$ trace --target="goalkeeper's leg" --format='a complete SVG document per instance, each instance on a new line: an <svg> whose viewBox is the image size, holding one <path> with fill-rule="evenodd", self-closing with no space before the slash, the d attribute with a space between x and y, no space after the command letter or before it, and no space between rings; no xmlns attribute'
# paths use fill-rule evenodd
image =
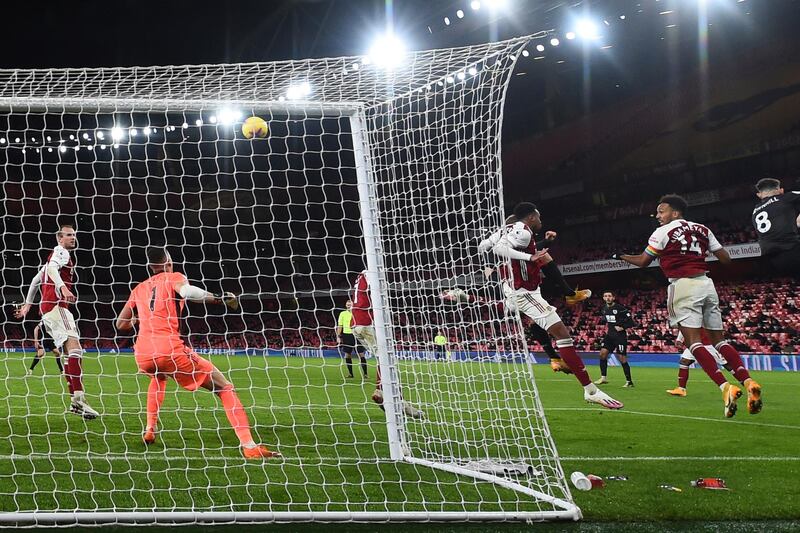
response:
<svg viewBox="0 0 800 533"><path fill-rule="evenodd" d="M150 376L150 381L147 396L147 420L143 440L147 444L155 443L158 424L158 415L165 396L167 380L167 375L157 373Z"/></svg>
<svg viewBox="0 0 800 533"><path fill-rule="evenodd" d="M240 441L244 457L249 459L279 457L279 452L270 451L267 447L256 444L252 437L250 423L246 412L233 386L213 364L211 372L202 386L216 394L220 398L229 421Z"/></svg>

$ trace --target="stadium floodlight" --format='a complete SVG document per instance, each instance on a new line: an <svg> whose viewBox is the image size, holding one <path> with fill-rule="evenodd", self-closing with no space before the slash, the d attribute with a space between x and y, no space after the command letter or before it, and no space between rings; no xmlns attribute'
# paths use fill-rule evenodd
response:
<svg viewBox="0 0 800 533"><path fill-rule="evenodd" d="M559 46L560 42L560 40L556 37L554 37L550 39L550 42L551 46L555 47Z"/></svg>
<svg viewBox="0 0 800 533"><path fill-rule="evenodd" d="M203 124L203 123L202 119L196 119L195 124L197 126L202 126Z"/></svg>
<svg viewBox="0 0 800 533"><path fill-rule="evenodd" d="M304 81L299 83L294 84L289 87L286 92L286 98L289 100L299 100L303 99L307 97L311 94L311 87L308 81Z"/></svg>
<svg viewBox="0 0 800 533"><path fill-rule="evenodd" d="M576 37L576 33L572 31L570 31L565 34L566 39L570 40L574 40Z"/></svg>
<svg viewBox="0 0 800 533"><path fill-rule="evenodd" d="M541 44L537 44L536 46L536 50L539 52L544 52L545 50L545 46Z"/></svg>
<svg viewBox="0 0 800 533"><path fill-rule="evenodd" d="M131 128L129 131L129 135L130 137L134 137L138 135L138 130L135 128Z"/></svg>
<svg viewBox="0 0 800 533"><path fill-rule="evenodd" d="M59 148L59 150L62 154L63 153L67 151L67 147L63 145L62 144Z"/></svg>
<svg viewBox="0 0 800 533"><path fill-rule="evenodd" d="M116 126L111 129L111 135L112 139L116 141L121 140L124 136L124 132L123 128Z"/></svg>
<svg viewBox="0 0 800 533"><path fill-rule="evenodd" d="M368 54L372 62L377 66L388 69L392 69L401 65L406 57L407 51L405 43L393 33L388 33L375 40Z"/></svg>
<svg viewBox="0 0 800 533"><path fill-rule="evenodd" d="M183 122L181 126L182 129L187 129L189 126L187 122Z"/></svg>
<svg viewBox="0 0 800 533"><path fill-rule="evenodd" d="M83 132L82 137L84 140L88 140L89 138L89 137L88 133L84 133Z"/></svg>
<svg viewBox="0 0 800 533"><path fill-rule="evenodd" d="M460 19L464 18L465 15L463 10L460 9L456 11L456 16Z"/></svg>
<svg viewBox="0 0 800 533"><path fill-rule="evenodd" d="M472 76L475 76L477 73L478 72L476 67L471 67L468 69L468 73ZM430 86L428 88L430 91Z"/></svg>
<svg viewBox="0 0 800 533"><path fill-rule="evenodd" d="M523 50L522 53L523 57L528 57L530 54L528 50Z"/></svg>
<svg viewBox="0 0 800 533"><path fill-rule="evenodd" d="M48 135L46 138L47 142L51 142L52 141L52 137Z"/></svg>
<svg viewBox="0 0 800 533"><path fill-rule="evenodd" d="M444 20L445 25L449 26L451 23L450 18L446 16L445 15Z"/></svg>
<svg viewBox="0 0 800 533"><path fill-rule="evenodd" d="M21 141L20 137L16 137L15 139L15 143L19 143Z"/></svg>
<svg viewBox="0 0 800 533"><path fill-rule="evenodd" d="M481 8L481 2L478 0L472 0L472 1L470 4L470 5L472 9L477 11L478 10Z"/></svg>
<svg viewBox="0 0 800 533"><path fill-rule="evenodd" d="M588 19L579 19L575 25L575 33L583 39L588 40L593 40L600 37L598 24Z"/></svg>
<svg viewBox="0 0 800 533"><path fill-rule="evenodd" d="M97 139L102 140L104 139L105 135L103 131L98 130L95 135L96 135Z"/></svg>
<svg viewBox="0 0 800 533"><path fill-rule="evenodd" d="M215 115L211 115L209 118L209 122L213 124L217 123L217 116Z"/></svg>
<svg viewBox="0 0 800 533"><path fill-rule="evenodd" d="M242 112L236 109L226 108L220 110L217 115L220 123L223 125L232 125L242 117Z"/></svg>

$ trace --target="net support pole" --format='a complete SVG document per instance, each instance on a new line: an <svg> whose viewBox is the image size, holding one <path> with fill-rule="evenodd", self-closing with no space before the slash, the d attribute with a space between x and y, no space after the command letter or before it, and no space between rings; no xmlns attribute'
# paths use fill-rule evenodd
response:
<svg viewBox="0 0 800 533"><path fill-rule="evenodd" d="M366 275L369 285L374 317L373 321L378 349L377 357L380 368L390 452L390 459L395 460L402 460L407 453L408 448L405 444L405 435L403 429L403 414L399 378L392 353L389 349L385 326L389 323L388 311L383 296L383 265L377 203L375 195L370 193L374 187L374 177L369 156L370 151L366 135L366 120L363 110L350 115L349 119L351 128L353 144L367 269Z"/></svg>

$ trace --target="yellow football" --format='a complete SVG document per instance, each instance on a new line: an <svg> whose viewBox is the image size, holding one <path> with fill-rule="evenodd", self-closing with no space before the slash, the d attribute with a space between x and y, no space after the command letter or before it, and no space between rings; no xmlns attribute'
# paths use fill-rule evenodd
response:
<svg viewBox="0 0 800 533"><path fill-rule="evenodd" d="M249 139L256 138L263 138L267 136L269 131L267 123L264 119L256 116L252 116L245 120L242 126L242 132L244 136Z"/></svg>

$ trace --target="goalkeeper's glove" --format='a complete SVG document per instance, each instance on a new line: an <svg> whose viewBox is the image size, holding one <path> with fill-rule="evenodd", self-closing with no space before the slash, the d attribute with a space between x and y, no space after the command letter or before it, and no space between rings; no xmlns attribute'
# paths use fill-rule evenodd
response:
<svg viewBox="0 0 800 533"><path fill-rule="evenodd" d="M229 292L225 292L220 294L213 294L219 304L220 303L225 305L230 309L235 311L239 309L239 303L237 297L233 293Z"/></svg>
<svg viewBox="0 0 800 533"><path fill-rule="evenodd" d="M624 254L619 252L615 252L610 255L610 259L615 260L622 260L621 256L626 254Z"/></svg>

